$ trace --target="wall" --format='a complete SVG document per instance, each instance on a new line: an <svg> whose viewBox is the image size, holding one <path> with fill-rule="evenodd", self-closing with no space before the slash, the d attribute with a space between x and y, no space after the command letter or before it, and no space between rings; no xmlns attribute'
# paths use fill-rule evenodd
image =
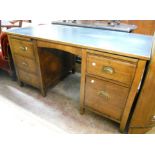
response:
<svg viewBox="0 0 155 155"><path fill-rule="evenodd" d="M137 33L149 35L153 35L155 31L155 20L125 20L120 22L123 22L121 23L133 24L138 26L138 28L133 32L136 33Z"/></svg>

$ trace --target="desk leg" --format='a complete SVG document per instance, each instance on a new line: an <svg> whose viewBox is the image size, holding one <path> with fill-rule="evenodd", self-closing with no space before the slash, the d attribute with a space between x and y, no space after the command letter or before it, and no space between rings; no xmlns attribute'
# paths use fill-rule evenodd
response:
<svg viewBox="0 0 155 155"><path fill-rule="evenodd" d="M75 63L76 65L76 56L73 55L72 58L72 74L75 74L76 70Z"/></svg>
<svg viewBox="0 0 155 155"><path fill-rule="evenodd" d="M75 74L75 70L76 71L74 67L72 70L72 74Z"/></svg>
<svg viewBox="0 0 155 155"><path fill-rule="evenodd" d="M80 92L80 113L83 114L85 110L84 107L84 102L85 90L85 86L86 72L86 61L87 51L86 50L82 50L82 57L81 72L81 77Z"/></svg>
<svg viewBox="0 0 155 155"><path fill-rule="evenodd" d="M41 93L43 97L46 97L46 90L43 88L41 88Z"/></svg>
<svg viewBox="0 0 155 155"><path fill-rule="evenodd" d="M18 82L21 88L22 86L23 88L24 84L22 81L18 81Z"/></svg>

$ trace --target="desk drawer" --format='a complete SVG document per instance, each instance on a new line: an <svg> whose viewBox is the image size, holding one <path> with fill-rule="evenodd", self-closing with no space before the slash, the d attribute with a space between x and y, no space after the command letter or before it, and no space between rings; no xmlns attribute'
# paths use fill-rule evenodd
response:
<svg viewBox="0 0 155 155"><path fill-rule="evenodd" d="M127 98L129 91L129 89L125 87L102 80L97 79L90 76L87 76L86 78L85 97L85 102L84 104L92 109L105 115L116 120L120 121L122 112L123 112Z"/></svg>
<svg viewBox="0 0 155 155"><path fill-rule="evenodd" d="M37 74L37 66L35 61L31 59L21 56L15 54L14 56L17 67L24 70L24 71L31 72Z"/></svg>
<svg viewBox="0 0 155 155"><path fill-rule="evenodd" d="M20 81L22 81L26 83L39 88L40 87L39 76L37 76L37 75L26 72L20 69L18 69L18 70Z"/></svg>
<svg viewBox="0 0 155 155"><path fill-rule="evenodd" d="M97 56L98 55L89 54L87 58L87 72L91 74L96 75L113 80L129 85L130 85L133 79L136 67L136 63L131 62L123 60L113 58L109 57Z"/></svg>
<svg viewBox="0 0 155 155"><path fill-rule="evenodd" d="M34 55L34 50L32 42L28 41L22 40L11 38L12 49L14 53L22 56L32 58L32 60L35 56Z"/></svg>

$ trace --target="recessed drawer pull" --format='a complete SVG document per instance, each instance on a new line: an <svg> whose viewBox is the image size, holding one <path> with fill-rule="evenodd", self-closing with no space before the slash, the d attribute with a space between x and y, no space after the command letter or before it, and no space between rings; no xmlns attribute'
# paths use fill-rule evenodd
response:
<svg viewBox="0 0 155 155"><path fill-rule="evenodd" d="M106 97L108 100L110 97L108 93L104 91L100 91L97 93L99 96Z"/></svg>
<svg viewBox="0 0 155 155"><path fill-rule="evenodd" d="M22 46L20 47L19 48L23 51L27 51L28 49L28 47Z"/></svg>
<svg viewBox="0 0 155 155"><path fill-rule="evenodd" d="M113 74L114 73L114 69L111 67L107 66L103 66L102 71L103 72L109 74Z"/></svg>

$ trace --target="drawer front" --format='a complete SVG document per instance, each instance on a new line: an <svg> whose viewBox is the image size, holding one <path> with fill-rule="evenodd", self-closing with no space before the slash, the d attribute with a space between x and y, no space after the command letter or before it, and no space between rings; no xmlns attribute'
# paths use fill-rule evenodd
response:
<svg viewBox="0 0 155 155"><path fill-rule="evenodd" d="M129 91L129 89L125 87L102 80L88 76L86 78L85 97L85 105L101 113L119 121L120 121L122 112L123 112L127 98Z"/></svg>
<svg viewBox="0 0 155 155"><path fill-rule="evenodd" d="M19 77L20 81L22 81L26 83L39 88L40 87L39 76L26 72L22 70L18 69Z"/></svg>
<svg viewBox="0 0 155 155"><path fill-rule="evenodd" d="M123 83L127 85L130 85L133 79L136 67L136 64L134 63L129 63L131 62L121 60L108 57L98 56L90 54L89 54L87 58L87 71L88 73L96 75L113 80Z"/></svg>
<svg viewBox="0 0 155 155"><path fill-rule="evenodd" d="M37 66L35 61L31 59L21 56L17 55L14 55L15 60L16 64L17 67L25 71L30 72L37 74Z"/></svg>
<svg viewBox="0 0 155 155"><path fill-rule="evenodd" d="M35 56L34 55L34 50L32 42L22 40L11 38L12 49L14 53L22 56L32 58L32 60Z"/></svg>

